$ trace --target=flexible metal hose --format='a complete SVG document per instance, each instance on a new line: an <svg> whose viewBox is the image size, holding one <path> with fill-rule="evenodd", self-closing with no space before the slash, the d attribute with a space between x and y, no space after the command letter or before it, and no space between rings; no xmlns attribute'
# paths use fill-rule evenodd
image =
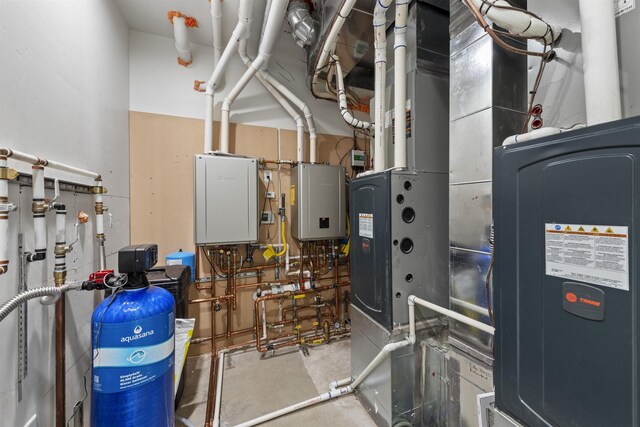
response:
<svg viewBox="0 0 640 427"><path fill-rule="evenodd" d="M63 293L68 291L77 287L77 284L67 284L60 287L41 287L25 291L13 297L0 306L0 321L4 320L10 313L24 303L32 299L43 297L60 297Z"/></svg>

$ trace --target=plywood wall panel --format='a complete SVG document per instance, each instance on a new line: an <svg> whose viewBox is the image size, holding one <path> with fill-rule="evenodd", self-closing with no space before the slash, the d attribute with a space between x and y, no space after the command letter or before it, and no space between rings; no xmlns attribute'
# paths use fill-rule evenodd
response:
<svg viewBox="0 0 640 427"><path fill-rule="evenodd" d="M203 152L203 137L204 125L202 120L130 111L131 243L158 243L160 263L164 263L165 255L179 249L194 251L193 232L193 155ZM230 150L237 154L272 160L278 159L296 160L296 131L231 123L230 129ZM318 138L318 161L337 164L340 156L344 156L353 145L353 138L320 134ZM274 181L269 191L286 194L287 241L291 243L291 254L298 254L298 249L289 232L290 204L289 198L290 178L290 166L269 164L267 168L273 171ZM230 315L233 330L251 327L254 323L252 289L240 291L237 310ZM211 336L211 308L209 303L189 306L189 316L197 319L195 337ZM266 242L268 234L275 244L278 240L276 224L260 227L261 242ZM215 314L216 334L224 333L227 324L226 307ZM210 267L201 252L198 260L200 277L210 276ZM210 290L197 291L194 286L190 290L190 298L206 298L211 296ZM191 355L210 350L210 344L192 345ZM251 334L233 338L229 343L238 344L252 339ZM219 122L214 124L214 148L218 148ZM224 294L225 282L216 283L216 295ZM278 200L273 200L270 207L267 201L266 208L277 214ZM263 206L266 187L263 180L261 184L260 206ZM261 264L265 262L260 251L254 251L255 262ZM309 160L308 137L305 133L305 159ZM273 272L266 272L264 280L273 279ZM342 163L345 167L350 162L346 155ZM362 150L365 143L358 141ZM226 344L221 340L217 346Z"/></svg>

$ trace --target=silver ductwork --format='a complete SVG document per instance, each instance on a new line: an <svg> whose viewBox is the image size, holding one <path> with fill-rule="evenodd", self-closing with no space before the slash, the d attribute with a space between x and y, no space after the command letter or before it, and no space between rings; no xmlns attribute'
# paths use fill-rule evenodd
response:
<svg viewBox="0 0 640 427"><path fill-rule="evenodd" d="M287 19L291 29L292 36L299 47L304 48L311 45L315 42L316 38L315 22L311 14L311 3L303 0L290 2L288 9Z"/></svg>

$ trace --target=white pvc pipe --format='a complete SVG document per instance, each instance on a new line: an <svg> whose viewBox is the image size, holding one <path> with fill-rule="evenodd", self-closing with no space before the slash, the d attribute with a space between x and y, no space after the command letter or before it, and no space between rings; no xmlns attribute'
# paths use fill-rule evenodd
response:
<svg viewBox="0 0 640 427"><path fill-rule="evenodd" d="M6 148L0 148L0 152L7 152L7 157L17 161L25 162L31 164L38 164L53 169L76 175L95 179L101 177L98 173L75 167L62 163L51 160L43 159L33 155L18 151Z"/></svg>
<svg viewBox="0 0 640 427"><path fill-rule="evenodd" d="M449 317L455 320L485 332L491 335L495 335L495 328L451 310L442 307L412 295L409 297L409 301L412 301L416 304L420 305L438 313Z"/></svg>
<svg viewBox="0 0 640 427"><path fill-rule="evenodd" d="M244 19L239 19L230 39L221 56L220 60L215 66L215 68L207 84L205 93L206 103L205 120L204 143L204 153L213 152L213 133L214 101L214 95L223 75L228 62L231 57L234 53L240 41L243 37L252 18L247 18L245 12L254 0L240 0L239 15L245 17Z"/></svg>
<svg viewBox="0 0 640 427"><path fill-rule="evenodd" d="M214 69L220 62L223 48L222 47L222 0L210 0L211 4L212 28L212 36L214 51ZM215 90L220 90L224 85L224 75L222 75L219 80Z"/></svg>
<svg viewBox="0 0 640 427"><path fill-rule="evenodd" d="M338 397L352 393L380 364L383 361L395 350L415 344L416 338L415 303L455 319L461 322L494 335L494 328L455 312L448 310L412 295L408 297L409 323L409 335L404 340L392 343L386 344L382 349L359 375L353 380L346 378L342 380L332 382L330 385L330 391L310 399L298 403L237 425L236 427L251 427L316 404Z"/></svg>
<svg viewBox="0 0 640 427"><path fill-rule="evenodd" d="M386 13L393 0L378 0L374 9L374 14L373 21L375 42L374 40L375 53L374 120L374 171L379 172L386 169L386 139L385 135L386 85L386 65L387 61L386 52Z"/></svg>
<svg viewBox="0 0 640 427"><path fill-rule="evenodd" d="M99 260L99 270L106 270L106 256L105 245L104 222L104 214L96 212L96 237L98 241L98 246L99 252L98 256ZM103 203L103 195L99 190L95 195L95 201L96 205L99 203ZM100 180L95 182L95 187L102 187L102 181Z"/></svg>
<svg viewBox="0 0 640 427"><path fill-rule="evenodd" d="M617 47L616 22L614 14L614 2L606 0L580 0L579 4L580 14L584 80L587 122L589 126L616 120L622 118Z"/></svg>
<svg viewBox="0 0 640 427"><path fill-rule="evenodd" d="M249 65L247 70L233 88L227 95L224 100L222 107L221 134L221 143L220 150L225 153L229 152L229 132L230 106L236 99L249 82L268 60L272 53L274 45L278 35L281 24L286 12L286 8L288 4L288 0L272 0L272 4L270 9L265 32L260 44L259 53L256 59Z"/></svg>
<svg viewBox="0 0 640 427"><path fill-rule="evenodd" d="M178 58L182 61L187 65L191 63L192 59L189 42L188 29L186 23L186 19L183 17L174 16L173 19L175 46L178 53Z"/></svg>
<svg viewBox="0 0 640 427"><path fill-rule="evenodd" d="M216 389L216 395L214 416L213 423L213 427L219 427L220 411L222 389L224 368L225 351L221 351L219 354L218 365L218 369Z"/></svg>
<svg viewBox="0 0 640 427"><path fill-rule="evenodd" d="M394 129L395 138L394 139L394 168L406 168L407 164L406 119L406 87L407 83L406 72L406 37L408 8L409 0L396 0L396 15L394 31Z"/></svg>
<svg viewBox="0 0 640 427"><path fill-rule="evenodd" d="M511 6L506 0L471 0L481 14L487 17L494 23L511 33L518 36L542 39L548 44L556 40L561 35L561 27L553 25L520 11L504 9L503 7L511 8ZM590 5L597 3L605 3L609 0L594 0L586 2Z"/></svg>
<svg viewBox="0 0 640 427"><path fill-rule="evenodd" d="M316 73L326 65L330 56L334 51L336 44L336 39L346 20L357 0L344 0L341 7L336 16L328 35L323 44L321 53L316 66Z"/></svg>
<svg viewBox="0 0 640 427"><path fill-rule="evenodd" d="M533 130L527 133L514 135L508 137L503 141L502 145L505 146L529 141L535 139L558 134L577 129L585 127L585 124L580 124L568 129L551 127L546 127L538 129Z"/></svg>
<svg viewBox="0 0 640 427"><path fill-rule="evenodd" d="M285 97L298 108L302 111L306 119L310 142L310 162L315 164L317 156L317 134L312 113L308 106L290 90L269 73L268 70L261 70L260 74Z"/></svg>
<svg viewBox="0 0 640 427"><path fill-rule="evenodd" d="M338 57L334 54L332 57L335 62L336 75L338 86L338 95L339 101L338 103L341 114L346 123L356 128L363 129L369 129L373 126L371 123L355 118L348 108L345 89L344 88L344 81L342 69Z"/></svg>
<svg viewBox="0 0 640 427"><path fill-rule="evenodd" d="M34 247L35 251L45 251L47 240L46 219L44 213L38 214L33 213L34 227L34 235L35 243ZM40 202L44 203L45 195L45 185L44 168L41 166L32 166L32 184L33 192L32 197L34 203Z"/></svg>

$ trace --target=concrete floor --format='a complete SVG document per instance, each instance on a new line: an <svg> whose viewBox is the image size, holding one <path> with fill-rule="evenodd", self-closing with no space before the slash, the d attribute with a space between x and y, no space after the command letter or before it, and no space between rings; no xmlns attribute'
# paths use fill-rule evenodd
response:
<svg viewBox="0 0 640 427"><path fill-rule="evenodd" d="M255 350L225 356L220 426L229 427L326 392L331 381L350 376L350 339L345 339L330 344L309 348L309 356L305 356L295 348L279 350L274 357L261 358ZM344 426L375 427L374 423L353 394L293 413L264 424L264 426ZM177 415L189 419L196 427L204 424L210 360L209 354L187 359L187 385Z"/></svg>

